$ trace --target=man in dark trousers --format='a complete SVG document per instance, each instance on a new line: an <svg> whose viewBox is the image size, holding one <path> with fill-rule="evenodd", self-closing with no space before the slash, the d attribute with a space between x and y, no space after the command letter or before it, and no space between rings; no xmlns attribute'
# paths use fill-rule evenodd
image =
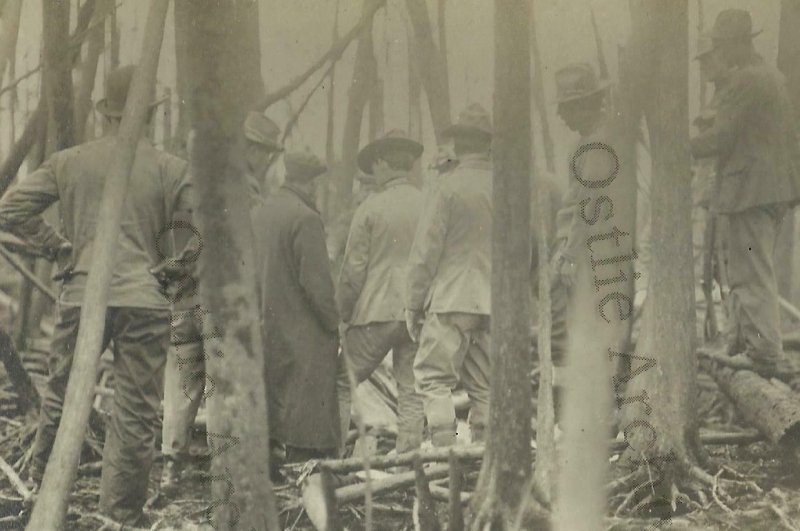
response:
<svg viewBox="0 0 800 531"><path fill-rule="evenodd" d="M159 237L178 213L191 211L186 162L156 149L143 137L138 144L125 202L113 276L110 285L103 349L113 340L115 389L113 411L104 446L100 498L100 510L120 523L139 526L147 521L142 509L146 499L149 475L153 459L170 326L169 302L160 292L159 282L149 270L160 262ZM40 482L58 427L79 325L86 281L89 270L103 187L112 161L117 133L134 70L132 65L112 72L107 79L106 98L97 103L97 110L108 122L107 134L101 139L56 153L37 170L23 179L0 200L0 228L15 232L46 249L65 249L64 242L71 242L71 252L62 254L64 270L50 360L50 375L43 395L38 428L33 448L31 475L36 482ZM62 233L42 221L41 213L56 201L59 207Z"/></svg>
<svg viewBox="0 0 800 531"><path fill-rule="evenodd" d="M286 171L284 185L260 205L256 205L252 212L256 246L256 269L264 346L270 432L271 439L286 446L286 461L293 462L334 455L339 445L339 419L336 395L336 386L339 316L336 305L329 259L327 253L323 223L314 201L314 179L326 171L324 164L309 151L287 153L284 157Z"/></svg>
<svg viewBox="0 0 800 531"><path fill-rule="evenodd" d="M350 229L336 292L341 317L347 327L343 340L344 355L337 382L343 448L350 421L351 396L350 373L356 384L368 379L391 349L398 392L398 432L396 447L398 453L415 449L421 445L424 419L421 398L415 393L413 368L416 346L408 334L405 324L403 295L410 248L421 209L422 193L409 182L410 173L424 146L407 137L403 132L395 130L364 147L359 154L358 163L361 171L374 177L377 188L356 210Z"/></svg>
<svg viewBox="0 0 800 531"><path fill-rule="evenodd" d="M420 342L414 366L417 389L421 394L432 442L436 446L451 446L456 441L456 419L451 390L460 380L471 401L469 419L472 441L478 442L484 439L488 415L490 389L489 378L491 371L489 324L491 304L492 169L490 155L492 128L488 112L476 103L461 112L458 123L444 131L454 139L454 151L459 163L455 169L439 177L425 203L410 254L406 296L406 315L407 327L412 338Z"/></svg>
<svg viewBox="0 0 800 531"><path fill-rule="evenodd" d="M712 126L691 140L691 147L694 157L717 156L718 175L712 196L711 211L727 216L728 223L728 270L733 317L729 348L733 363L748 366L766 377L790 378L796 371L785 355L782 345L777 285L774 267L774 252L778 231L783 219L800 200L800 155L791 106L782 74L768 64L756 53L752 43L753 32L750 14L745 10L727 9L718 14L712 32L713 48L728 69L724 85L717 96L717 113Z"/></svg>

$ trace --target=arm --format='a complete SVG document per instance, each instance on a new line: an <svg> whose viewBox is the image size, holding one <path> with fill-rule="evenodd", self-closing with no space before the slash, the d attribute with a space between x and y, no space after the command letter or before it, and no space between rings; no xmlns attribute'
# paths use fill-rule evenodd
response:
<svg viewBox="0 0 800 531"><path fill-rule="evenodd" d="M328 255L325 243L324 229L320 217L308 215L301 220L294 238L293 249L299 274L299 282L319 319L324 328L333 334L338 330L339 316L336 305Z"/></svg>
<svg viewBox="0 0 800 531"><path fill-rule="evenodd" d="M9 231L50 255L67 240L42 218L41 214L58 199L58 192L54 169L54 157L52 157L38 169L21 180L0 199L0 229Z"/></svg>
<svg viewBox="0 0 800 531"><path fill-rule="evenodd" d="M353 218L344 254L342 266L337 284L336 296L340 314L343 321L348 323L351 319L355 305L359 298L365 282L368 270L371 229L370 219L362 204Z"/></svg>
<svg viewBox="0 0 800 531"><path fill-rule="evenodd" d="M720 96L719 105L713 125L695 137L691 141L691 151L693 156L698 158L727 153L734 149L735 141L739 131L746 126L751 110L758 102L758 81L740 73L731 80L729 85Z"/></svg>
<svg viewBox="0 0 800 531"><path fill-rule="evenodd" d="M436 274L443 249L450 212L448 198L443 189L445 187L441 186L436 188L430 201L426 202L415 236L410 253L408 274L406 290L406 309L417 311L423 310L431 285Z"/></svg>

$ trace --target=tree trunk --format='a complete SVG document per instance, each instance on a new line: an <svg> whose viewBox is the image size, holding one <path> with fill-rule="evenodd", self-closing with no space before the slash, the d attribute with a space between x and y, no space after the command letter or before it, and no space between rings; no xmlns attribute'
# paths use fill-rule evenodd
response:
<svg viewBox="0 0 800 531"><path fill-rule="evenodd" d="M196 196L195 218L204 243L200 257L200 290L204 306L211 309L209 328L216 338L207 345L216 355L206 357L207 378L214 390L207 401L212 456L211 480L214 529L279 529L269 474L269 441L263 355L256 297L252 228L248 209L240 207L249 203L243 168L245 143L242 126L246 113L261 97L258 90L263 90L260 73L245 57L258 48L257 32L248 31L251 1L243 0L227 1L203 0L193 2L189 47L199 59L190 71L196 91L192 103L196 135L192 159Z"/></svg>
<svg viewBox="0 0 800 531"><path fill-rule="evenodd" d="M635 352L619 355L631 364L630 371L620 380L616 381L617 399L625 419L623 430L629 446L625 461L634 464L650 484L647 506L651 512L668 519L671 504L688 477L687 473L704 458L698 436L698 421L695 413L697 360L694 352L695 316L691 214L692 201L690 161L688 136L688 1L637 0L633 4L634 39L630 46L641 50L639 78L645 80L650 95L644 107L649 127L653 161L651 234L653 243L649 274L651 279L645 304L641 338ZM624 396L619 393L623 384L627 384Z"/></svg>
<svg viewBox="0 0 800 531"><path fill-rule="evenodd" d="M407 50L408 58L409 108L408 131L409 136L419 142L422 142L422 125L421 92L422 88L419 70L419 61L415 59L419 53L418 46L413 34L413 30L408 23L407 32Z"/></svg>
<svg viewBox="0 0 800 531"><path fill-rule="evenodd" d="M529 291L519 288L529 283L531 258L530 217L531 132L530 116L529 0L495 0L495 89L494 102L495 134L493 149L492 304L491 328L493 369L487 447L473 502L476 516L470 527L478 531L488 524L493 529L514 529L526 496L522 495L531 473L532 408L530 304ZM529 522L522 528L531 528Z"/></svg>
<svg viewBox="0 0 800 531"><path fill-rule="evenodd" d="M437 142L442 143L441 133L451 122L449 88L446 73L446 62L439 47L434 41L426 0L406 0L407 9L414 31L417 49L425 52L416 54L419 66L420 77L426 93Z"/></svg>
<svg viewBox="0 0 800 531"><path fill-rule="evenodd" d="M782 0L781 7L778 52L777 64L785 76L788 92L792 100L795 117L795 124L800 116L800 37L796 32L797 25L800 21L800 0ZM795 269L794 249L796 237L795 214L794 209L786 215L782 224L777 241L775 254L776 274L779 292L785 299L792 300L796 282L792 275Z"/></svg>
<svg viewBox="0 0 800 531"><path fill-rule="evenodd" d="M542 60L538 44L538 40L536 28L535 8L536 2L532 0L531 10L534 15L531 21L531 46L534 68L534 89L533 93L536 110L538 115L542 130L542 138L546 167L549 172L555 173L555 159L553 138L550 130L548 108L545 99L543 68Z"/></svg>
<svg viewBox="0 0 800 531"><path fill-rule="evenodd" d="M373 25L371 18L359 39L356 54L352 81L348 93L348 103L346 112L342 142L342 164L335 176L335 181L330 212L333 217L349 208L352 195L353 180L358 170L356 164L356 157L360 146L362 125L364 110L370 98L377 75L377 64L374 54L372 32ZM364 0L362 16L366 16L380 0Z"/></svg>
<svg viewBox="0 0 800 531"><path fill-rule="evenodd" d="M73 93L71 70L72 64L69 47L69 24L70 4L69 0L43 0L43 80L50 119L50 124L54 126L53 135L53 152L74 145L74 128Z"/></svg>
<svg viewBox="0 0 800 531"><path fill-rule="evenodd" d="M0 86L3 86L6 68L12 61L12 55L15 51L19 28L19 24L22 4L21 0L5 0L2 10L2 15L0 29Z"/></svg>
<svg viewBox="0 0 800 531"><path fill-rule="evenodd" d="M80 66L79 82L75 99L75 136L79 143L88 140L91 135L87 135L86 125L88 116L92 109L92 95L95 85L98 63L105 46L105 31L101 21L110 13L114 0L99 0L94 11L91 24L96 24L87 37L88 42L86 55Z"/></svg>
<svg viewBox="0 0 800 531"><path fill-rule="evenodd" d="M70 376L66 391L63 412L52 452L46 467L41 489L26 529L32 531L44 529L60 531L64 529L68 494L74 480L91 408L98 368L98 361L105 325L109 288L114 268L114 250L119 236L123 205L134 160L136 147L143 131L151 90L155 82L168 4L168 0L152 0L145 31L139 66L133 80L115 148L116 153L103 193L98 219L97 230L82 308L81 318Z"/></svg>
<svg viewBox="0 0 800 531"><path fill-rule="evenodd" d="M442 62L442 67L441 74L443 77L445 86L449 87L448 51L447 42L446 20L447 6L447 0L437 0L437 26L439 50Z"/></svg>

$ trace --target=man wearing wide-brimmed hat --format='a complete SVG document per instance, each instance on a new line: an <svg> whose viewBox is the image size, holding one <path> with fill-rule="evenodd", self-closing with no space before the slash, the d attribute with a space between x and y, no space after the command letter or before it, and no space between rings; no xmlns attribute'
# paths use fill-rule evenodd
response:
<svg viewBox="0 0 800 531"><path fill-rule="evenodd" d="M252 215L255 236L256 276L262 323L271 439L286 446L286 460L293 462L334 455L339 445L339 420L336 396L336 382L339 316L334 295L334 288L326 246L323 223L314 201L314 181L328 169L310 150L288 152L284 156L285 182L279 190L254 207Z"/></svg>
<svg viewBox="0 0 800 531"><path fill-rule="evenodd" d="M471 401L469 420L473 442L483 440L488 419L490 359L489 344L489 321L491 310L492 169L490 155L493 132L489 113L478 104L472 104L462 111L457 122L442 133L453 138L455 155L460 162L455 169L439 178L424 206L410 254L406 296L406 322L410 335L420 343L414 366L417 389L421 394L433 445L448 446L456 442L455 410L451 394L452 388L461 381Z"/></svg>
<svg viewBox="0 0 800 531"><path fill-rule="evenodd" d="M137 147L124 208L114 270L109 289L103 350L111 343L114 351L114 407L106 435L100 490L100 510L120 523L141 525L146 519L142 512L153 458L170 325L169 301L162 295L159 281L149 270L163 259L161 236L179 214L191 212L187 163L156 149L143 137ZM56 153L37 170L20 181L0 201L0 228L36 235L36 244L49 249L63 248L62 242L71 242L71 251L64 257L58 314L52 341L51 372L43 395L38 428L33 447L31 474L33 481L39 481L53 444L60 417L81 315L81 306L91 259L103 187L115 152L116 136L134 71L133 65L110 72L107 82L106 97L97 104L97 110L106 120L106 135L100 139ZM56 201L59 207L62 233L47 224L41 218L41 212Z"/></svg>
<svg viewBox="0 0 800 531"><path fill-rule="evenodd" d="M737 362L749 364L763 375L789 379L796 371L782 350L777 282L775 277L773 252L781 221L800 200L800 150L792 118L793 113L782 75L755 52L752 39L759 32L754 32L749 12L738 9L725 9L717 17L711 34L714 49L727 69L724 86L718 95L717 113L712 126L692 139L691 147L694 157L715 156L718 161L718 176L711 204L712 211L726 216L729 226L728 251L728 271L734 320L729 337L729 350Z"/></svg>
<svg viewBox="0 0 800 531"><path fill-rule="evenodd" d="M284 150L280 143L279 138L280 130L276 123L261 112L252 111L247 114L244 124L244 135L247 142L245 154L246 170L246 180L253 194L259 197L263 192L264 181L272 156L276 153Z"/></svg>
<svg viewBox="0 0 800 531"><path fill-rule="evenodd" d="M363 147L357 158L359 169L375 181L375 191L357 208L351 224L342 266L337 283L337 300L341 317L347 328L343 340L344 354L337 381L337 386L343 442L349 428L351 408L350 374L356 384L368 379L391 349L398 392L398 433L395 446L398 452L409 451L419 447L422 441L424 418L421 398L415 393L413 367L416 348L405 327L403 293L410 249L420 213L423 194L409 182L410 174L424 147L397 129Z"/></svg>

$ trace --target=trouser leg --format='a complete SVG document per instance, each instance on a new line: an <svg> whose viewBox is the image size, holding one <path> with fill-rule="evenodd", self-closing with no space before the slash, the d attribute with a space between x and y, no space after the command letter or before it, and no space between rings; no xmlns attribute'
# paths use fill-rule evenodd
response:
<svg viewBox="0 0 800 531"><path fill-rule="evenodd" d="M203 345L202 341L177 345L171 345L168 352L164 380L164 413L162 433L162 453L168 457L178 459L188 455L194 421L203 396L206 378Z"/></svg>
<svg viewBox="0 0 800 531"><path fill-rule="evenodd" d="M61 307L58 311L58 316L51 342L51 351L48 362L49 368L48 380L42 395L37 430L33 445L30 475L37 483L41 481L47 461L51 451L61 417L66 388L70 372L80 321L80 307ZM103 351L108 344L108 331L107 329L102 345Z"/></svg>
<svg viewBox="0 0 800 531"><path fill-rule="evenodd" d="M781 339L777 284L774 268L774 252L779 226L786 209L785 205L770 205L750 209L729 215L729 260L728 269L733 317L734 335L738 347L749 350L755 358L765 361L777 361L784 357Z"/></svg>
<svg viewBox="0 0 800 531"><path fill-rule="evenodd" d="M115 388L113 415L106 434L100 490L100 510L112 518L122 523L132 524L139 518L146 499L149 476L153 461L156 432L159 427L158 411L163 389L163 376L169 339L169 311L132 308L118 308L112 323L115 346L114 372Z"/></svg>
<svg viewBox="0 0 800 531"><path fill-rule="evenodd" d="M557 275L554 275L553 282L551 286L551 351L554 370L558 371L565 366L566 362L567 338L567 314L569 294L566 288L560 281ZM560 418L560 412L563 399L563 391L561 385L554 385L553 390L553 404L556 418Z"/></svg>
<svg viewBox="0 0 800 531"><path fill-rule="evenodd" d="M420 447L423 435L424 415L422 397L416 392L414 378L414 361L417 350L416 346L408 335L405 324L397 322L395 329L396 340L393 347L393 368L398 390L398 433L395 450L399 453L412 450Z"/></svg>
<svg viewBox="0 0 800 531"><path fill-rule="evenodd" d="M470 332L471 342L464 360L462 368L462 383L471 401L469 416L469 421L472 438L472 442L482 442L485 437L485 430L488 423L489 411L491 365L490 350L490 335L487 329L478 329Z"/></svg>

